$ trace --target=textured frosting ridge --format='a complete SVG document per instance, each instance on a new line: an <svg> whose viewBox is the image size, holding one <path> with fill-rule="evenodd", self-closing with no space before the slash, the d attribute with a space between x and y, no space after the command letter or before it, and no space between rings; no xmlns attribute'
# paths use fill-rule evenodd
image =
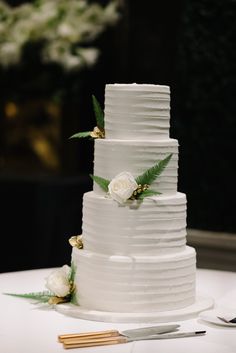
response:
<svg viewBox="0 0 236 353"><path fill-rule="evenodd" d="M84 193L83 206L83 227L84 245L85 249L95 252L111 255L147 255L163 254L184 251L186 242L186 198L184 194L179 193L174 196L164 196L150 198L142 202L128 202L123 206L119 205L110 198L105 198L92 192Z"/></svg>
<svg viewBox="0 0 236 353"><path fill-rule="evenodd" d="M132 84L128 85L120 84L115 84L113 85L106 85L105 94L105 123L106 137L110 139L165 139L169 137L170 103L170 91L168 86L152 85L143 84L143 85Z"/></svg>
<svg viewBox="0 0 236 353"><path fill-rule="evenodd" d="M81 251L74 248L72 259L77 263L79 270L76 275L76 282L79 288L78 299L81 306L92 310L99 310L119 312L146 312L172 310L178 308L184 307L193 303L195 299L195 250L187 246L181 253L159 256L112 256L91 252L87 250Z"/></svg>
<svg viewBox="0 0 236 353"><path fill-rule="evenodd" d="M174 139L169 139L161 141L155 140L148 141L146 140L121 140L99 139L95 141L94 170L94 174L110 180L122 171L129 171L135 177L143 173L147 169L153 166L157 161L165 158L168 154L173 153L173 155L167 167L161 175L152 185L152 189L163 193L164 194L175 194L177 190L178 168L178 141ZM94 191L97 193L103 193L100 188L95 182L94 187Z"/></svg>

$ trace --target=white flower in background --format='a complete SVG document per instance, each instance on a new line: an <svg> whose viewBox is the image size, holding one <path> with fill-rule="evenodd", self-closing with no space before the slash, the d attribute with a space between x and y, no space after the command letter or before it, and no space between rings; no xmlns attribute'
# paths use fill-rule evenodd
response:
<svg viewBox="0 0 236 353"><path fill-rule="evenodd" d="M91 42L108 26L115 23L119 17L118 12L118 5L117 1L111 1L107 6L102 6L98 3L92 3L82 0L41 0L36 3L26 3L13 7L7 5L0 0L0 65L5 66L19 63L22 57L22 53L27 43L33 43L38 41L42 43L41 57L43 61L47 63L52 62L57 63L67 70L81 69L85 66L89 66L94 64L98 56L98 49L90 48ZM12 57L7 58L10 50L13 52ZM17 47L17 53L13 50ZM8 43L12 43L10 48ZM81 46L84 47L82 52Z"/></svg>
<svg viewBox="0 0 236 353"><path fill-rule="evenodd" d="M32 36L32 23L31 25L30 21L18 21L18 26L14 26L11 30L11 40L15 42L14 43L20 47L30 40L30 39ZM10 34L9 35L10 37Z"/></svg>
<svg viewBox="0 0 236 353"><path fill-rule="evenodd" d="M112 198L118 202L122 204L128 200L132 195L134 191L138 188L138 185L131 173L127 172L123 172L119 174L109 183L108 187L109 193Z"/></svg>
<svg viewBox="0 0 236 353"><path fill-rule="evenodd" d="M17 43L13 42L6 42L1 46L0 47L0 51L1 63L6 67L12 64L13 64L17 63L20 59L21 55L21 51L19 46Z"/></svg>
<svg viewBox="0 0 236 353"><path fill-rule="evenodd" d="M111 24L117 21L119 17L119 15L117 11L116 10L116 3L114 2L110 2L112 3L108 4L106 8L105 7L104 16L103 16L105 23L107 20Z"/></svg>
<svg viewBox="0 0 236 353"><path fill-rule="evenodd" d="M57 62L66 54L69 52L69 45L68 41L63 40L55 40L55 41L48 43L45 46L42 53L43 57L43 60L46 62L51 62L49 61Z"/></svg>
<svg viewBox="0 0 236 353"><path fill-rule="evenodd" d="M42 55L44 62L54 62L63 65L65 70L79 69L83 66L82 59L77 55L72 55L68 47L69 45L68 41L63 40L65 41L56 40L56 41L49 43L45 46L43 50Z"/></svg>
<svg viewBox="0 0 236 353"><path fill-rule="evenodd" d="M68 265L63 265L60 269L56 270L49 275L46 280L46 288L47 288L54 294L58 297L64 297L70 294L71 288L71 286L69 280L71 269Z"/></svg>
<svg viewBox="0 0 236 353"><path fill-rule="evenodd" d="M63 65L65 70L69 70L78 69L84 66L83 63L83 62L80 57L68 53L68 54L66 53L62 59L63 59L61 63Z"/></svg>
<svg viewBox="0 0 236 353"><path fill-rule="evenodd" d="M84 61L84 63L88 66L89 66L93 65L96 61L99 54L99 51L95 48L80 48L77 52Z"/></svg>
<svg viewBox="0 0 236 353"><path fill-rule="evenodd" d="M57 29L58 35L62 38L67 39L71 40L69 39L74 39L75 35L75 33L73 28L74 27L69 24L69 23L64 22L60 24Z"/></svg>

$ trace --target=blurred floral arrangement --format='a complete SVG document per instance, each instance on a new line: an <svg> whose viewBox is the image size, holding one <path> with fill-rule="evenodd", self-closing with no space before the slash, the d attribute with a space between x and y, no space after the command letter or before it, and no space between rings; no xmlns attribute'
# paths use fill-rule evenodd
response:
<svg viewBox="0 0 236 353"><path fill-rule="evenodd" d="M79 70L84 67L93 65L97 60L100 50L92 45L93 40L108 26L116 23L119 17L118 6L118 2L113 0L104 7L96 3L89 3L85 0L36 0L30 3L24 3L18 6L14 7L9 6L6 2L0 0L0 65L6 67L17 64L21 61L23 50L28 43L35 43L39 42L42 44L40 54L42 62L47 63L56 63L62 66L66 70Z"/></svg>

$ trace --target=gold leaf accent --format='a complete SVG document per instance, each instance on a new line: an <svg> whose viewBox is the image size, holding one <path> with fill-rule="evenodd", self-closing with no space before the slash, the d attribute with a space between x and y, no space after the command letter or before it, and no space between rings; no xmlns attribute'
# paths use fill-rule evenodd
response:
<svg viewBox="0 0 236 353"><path fill-rule="evenodd" d="M55 296L51 297L48 301L48 304L53 305L53 304L57 304L64 303L68 301L68 300L64 298L66 297L60 297Z"/></svg>
<svg viewBox="0 0 236 353"><path fill-rule="evenodd" d="M131 197L129 198L132 200L136 199L137 196L148 189L149 187L149 185L147 184L141 185L143 184L139 184L137 189L135 190L134 191Z"/></svg>
<svg viewBox="0 0 236 353"><path fill-rule="evenodd" d="M76 236L72 236L69 240L70 245L73 247L77 247L79 249L83 249L83 246L82 235L78 235Z"/></svg>
<svg viewBox="0 0 236 353"><path fill-rule="evenodd" d="M76 287L73 281L70 281L70 294L71 294L75 291Z"/></svg>
<svg viewBox="0 0 236 353"><path fill-rule="evenodd" d="M105 131L102 129L101 129L96 126L97 127L94 127L93 131L90 132L90 136L93 138L104 138L105 136Z"/></svg>

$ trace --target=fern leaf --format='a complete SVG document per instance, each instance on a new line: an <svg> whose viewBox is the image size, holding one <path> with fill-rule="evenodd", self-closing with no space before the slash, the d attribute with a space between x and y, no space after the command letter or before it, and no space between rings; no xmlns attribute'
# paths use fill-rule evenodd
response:
<svg viewBox="0 0 236 353"><path fill-rule="evenodd" d="M69 276L69 280L70 282L74 282L74 280L76 272L76 267L74 263L75 262L71 262L71 268Z"/></svg>
<svg viewBox="0 0 236 353"><path fill-rule="evenodd" d="M74 291L71 295L70 302L73 304L78 305L78 301L75 293Z"/></svg>
<svg viewBox="0 0 236 353"><path fill-rule="evenodd" d="M90 176L102 189L106 192L108 192L108 186L110 182L110 181L101 177L93 175L90 174Z"/></svg>
<svg viewBox="0 0 236 353"><path fill-rule="evenodd" d="M155 165L147 170L141 175L136 178L136 180L137 184L141 184L142 185L146 184L151 185L153 181L154 182L156 178L160 176L160 175L166 167L170 160L172 156L172 153L165 158L166 159L161 160Z"/></svg>
<svg viewBox="0 0 236 353"><path fill-rule="evenodd" d="M85 132L80 132L73 135L69 137L69 139L76 138L83 138L90 137L91 131L87 131Z"/></svg>
<svg viewBox="0 0 236 353"><path fill-rule="evenodd" d="M149 189L142 192L142 193L138 195L137 199L142 200L147 197L156 196L154 195L159 195L162 193Z"/></svg>
<svg viewBox="0 0 236 353"><path fill-rule="evenodd" d="M94 95L92 95L93 107L95 115L98 128L103 129L104 129L104 114L99 102L98 101Z"/></svg>
<svg viewBox="0 0 236 353"><path fill-rule="evenodd" d="M21 294L9 293L3 293L6 295L23 298L37 300L37 301L45 303L48 302L49 299L54 296L54 294L48 291L44 291L42 292L37 292Z"/></svg>

